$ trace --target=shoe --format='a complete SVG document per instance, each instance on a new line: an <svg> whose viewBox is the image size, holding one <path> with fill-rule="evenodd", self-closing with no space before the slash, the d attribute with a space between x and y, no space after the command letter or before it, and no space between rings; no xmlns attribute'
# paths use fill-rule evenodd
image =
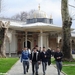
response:
<svg viewBox="0 0 75 75"><path fill-rule="evenodd" d="M34 73L31 74L34 75Z"/></svg>
<svg viewBox="0 0 75 75"><path fill-rule="evenodd" d="M26 69L26 72L28 72L28 69Z"/></svg>
<svg viewBox="0 0 75 75"><path fill-rule="evenodd" d="M27 71L28 73L28 70Z"/></svg>
<svg viewBox="0 0 75 75"><path fill-rule="evenodd" d="M42 74L45 75L45 73Z"/></svg>
<svg viewBox="0 0 75 75"><path fill-rule="evenodd" d="M23 74L26 75L26 73Z"/></svg>

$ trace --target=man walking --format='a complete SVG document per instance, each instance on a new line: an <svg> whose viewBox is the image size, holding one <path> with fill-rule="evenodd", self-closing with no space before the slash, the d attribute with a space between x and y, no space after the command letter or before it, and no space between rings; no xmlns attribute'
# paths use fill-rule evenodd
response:
<svg viewBox="0 0 75 75"><path fill-rule="evenodd" d="M43 75L45 75L46 72L48 59L47 54L45 47L43 47L43 51L41 53L41 58L43 70Z"/></svg>
<svg viewBox="0 0 75 75"><path fill-rule="evenodd" d="M27 51L27 47L25 47L22 52L21 57L21 62L23 62L23 67L24 73L25 75L27 71L28 73L29 65L29 59L30 55L28 49Z"/></svg>
<svg viewBox="0 0 75 75"><path fill-rule="evenodd" d="M48 48L47 53L48 61L48 65L52 64L51 63L51 48Z"/></svg>
<svg viewBox="0 0 75 75"><path fill-rule="evenodd" d="M37 44L35 47L37 52L39 52L39 56L40 55L41 49L40 50ZM39 62L38 64L38 70L39 68Z"/></svg>
<svg viewBox="0 0 75 75"><path fill-rule="evenodd" d="M38 46L37 44L35 47L38 52L40 53L41 51Z"/></svg>
<svg viewBox="0 0 75 75"><path fill-rule="evenodd" d="M59 47L58 46L54 55L54 57L55 59L58 72L58 75L60 75L60 73L62 69L62 59L63 55L60 51Z"/></svg>
<svg viewBox="0 0 75 75"><path fill-rule="evenodd" d="M32 74L34 75L38 75L38 63L40 63L40 55L38 51L37 52L36 48L34 48L31 54L30 58L32 65Z"/></svg>

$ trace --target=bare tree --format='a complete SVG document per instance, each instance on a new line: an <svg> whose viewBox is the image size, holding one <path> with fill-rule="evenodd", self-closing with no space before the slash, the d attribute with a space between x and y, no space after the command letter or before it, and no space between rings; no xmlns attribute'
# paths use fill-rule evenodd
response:
<svg viewBox="0 0 75 75"><path fill-rule="evenodd" d="M26 21L28 13L26 12L22 12L20 17L21 19L21 21Z"/></svg>
<svg viewBox="0 0 75 75"><path fill-rule="evenodd" d="M10 18L16 20L22 20L20 18L20 14L17 14L13 16Z"/></svg>
<svg viewBox="0 0 75 75"><path fill-rule="evenodd" d="M32 13L36 10L32 10L28 12L28 13L24 11L19 14L17 14L11 17L11 19L22 21L26 21L26 20L28 17L29 16L32 14L34 14Z"/></svg>
<svg viewBox="0 0 75 75"><path fill-rule="evenodd" d="M72 13L71 14L72 20L75 20L75 0L74 0L73 4L68 3L70 4L68 4L70 8L72 11L71 10Z"/></svg>
<svg viewBox="0 0 75 75"><path fill-rule="evenodd" d="M29 16L34 13L35 10L34 9L32 10L28 13L28 17Z"/></svg>
<svg viewBox="0 0 75 75"><path fill-rule="evenodd" d="M63 24L62 29L62 50L64 55L63 59L64 57L64 60L70 61L74 60L73 59L71 52L71 31L72 19L69 14L68 7L68 0L62 0L61 2L61 6L62 20L62 26Z"/></svg>
<svg viewBox="0 0 75 75"><path fill-rule="evenodd" d="M22 21L26 21L27 17L27 14L29 13L22 11L24 12L22 12L19 14L17 14L11 17L12 19Z"/></svg>

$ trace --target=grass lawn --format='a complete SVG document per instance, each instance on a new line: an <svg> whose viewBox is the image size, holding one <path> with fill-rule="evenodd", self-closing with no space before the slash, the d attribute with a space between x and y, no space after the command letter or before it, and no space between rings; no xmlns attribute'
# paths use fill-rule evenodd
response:
<svg viewBox="0 0 75 75"><path fill-rule="evenodd" d="M64 60L63 65L74 64L75 66L75 62L69 62L65 61ZM55 64L55 59L53 57L51 60L52 64Z"/></svg>
<svg viewBox="0 0 75 75"><path fill-rule="evenodd" d="M75 75L75 66L63 66L62 71L66 73L68 75Z"/></svg>
<svg viewBox="0 0 75 75"><path fill-rule="evenodd" d="M64 72L68 75L75 75L75 66L71 66L72 64L75 65L75 62L70 62L64 61L63 64L62 72L63 71ZM52 64L55 64L55 59L53 57L51 60ZM63 65L67 65L68 66L65 66Z"/></svg>
<svg viewBox="0 0 75 75"><path fill-rule="evenodd" d="M0 58L0 73L5 73L17 62L18 58Z"/></svg>

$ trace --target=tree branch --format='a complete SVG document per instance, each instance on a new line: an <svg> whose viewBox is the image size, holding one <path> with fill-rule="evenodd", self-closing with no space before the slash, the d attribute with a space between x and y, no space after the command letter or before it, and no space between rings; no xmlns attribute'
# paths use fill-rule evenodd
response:
<svg viewBox="0 0 75 75"><path fill-rule="evenodd" d="M75 6L68 4L70 6L74 8L75 8Z"/></svg>

